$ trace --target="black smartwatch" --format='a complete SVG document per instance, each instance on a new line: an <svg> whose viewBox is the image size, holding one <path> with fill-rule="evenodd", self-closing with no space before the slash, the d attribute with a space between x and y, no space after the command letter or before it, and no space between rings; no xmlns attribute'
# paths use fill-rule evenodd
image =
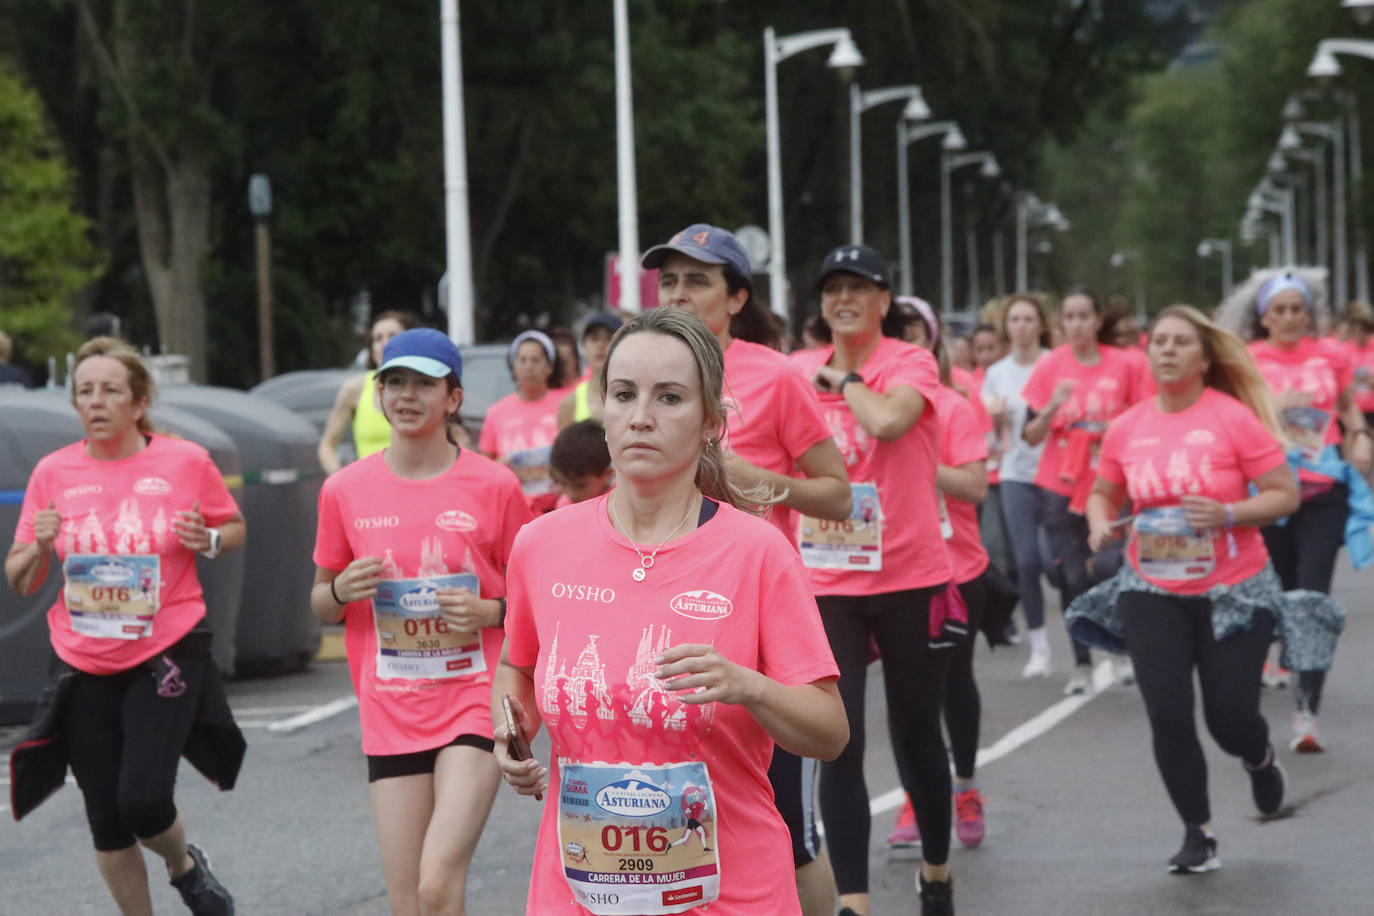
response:
<svg viewBox="0 0 1374 916"><path fill-rule="evenodd" d="M838 393L843 394L844 387L849 383L854 382L864 383L861 375L856 372L850 372L841 379L836 389Z"/></svg>

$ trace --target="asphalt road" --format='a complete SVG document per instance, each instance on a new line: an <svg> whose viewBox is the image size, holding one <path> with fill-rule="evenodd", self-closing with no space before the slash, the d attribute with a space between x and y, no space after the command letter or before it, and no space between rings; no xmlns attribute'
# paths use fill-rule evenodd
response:
<svg viewBox="0 0 1374 916"><path fill-rule="evenodd" d="M1022 681L1023 647L988 653L981 644L977 663L984 703L983 746L991 758L980 770L980 787L987 797L988 836L981 848L952 852L959 912L983 914L1374 913L1374 856L1368 836L1374 804L1374 666L1374 622L1367 597L1374 573L1355 574L1342 559L1336 590L1351 612L1328 686L1322 725L1329 752L1312 757L1279 752L1289 776L1291 811L1264 823L1254 815L1246 774L1207 741L1214 819L1224 868L1207 876L1174 877L1163 867L1183 836L1154 767L1142 705L1135 689L1110 685L1087 702L1062 702L1068 650L1061 634L1054 646L1059 670L1050 680ZM386 914L388 910L370 814L356 712L351 708L288 733L266 727L352 695L345 667L336 661L288 678L230 684L231 699L251 744L238 790L221 794L185 764L177 797L193 840L206 848L243 914ZM19 825L0 814L0 915L112 913L114 909L96 870L77 789L69 785ZM469 886L469 912L486 916L523 913L538 805L503 788L477 853ZM868 788L877 808L871 857L875 914L914 912L913 861L889 861L884 846L897 779L883 727L885 712L875 670L870 678ZM1288 740L1292 700L1286 691L1271 691L1262 701L1277 739ZM157 912L185 912L150 855ZM0 730L0 750L7 754L19 734ZM547 744L540 738L535 749L547 758Z"/></svg>

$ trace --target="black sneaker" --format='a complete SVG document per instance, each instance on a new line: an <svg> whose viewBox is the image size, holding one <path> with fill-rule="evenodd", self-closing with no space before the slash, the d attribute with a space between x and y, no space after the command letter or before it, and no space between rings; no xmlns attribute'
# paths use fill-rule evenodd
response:
<svg viewBox="0 0 1374 916"><path fill-rule="evenodd" d="M180 877L171 880L171 885L177 889L189 910L197 916L233 916L235 910L232 896L211 872L209 859L199 847L188 843L187 850L194 863L193 868Z"/></svg>
<svg viewBox="0 0 1374 916"><path fill-rule="evenodd" d="M1206 835L1199 826L1188 825L1185 829L1185 836L1183 845L1179 852L1169 860L1169 871L1174 874L1203 873L1217 869L1221 866L1217 853L1217 842L1215 837Z"/></svg>
<svg viewBox="0 0 1374 916"><path fill-rule="evenodd" d="M1276 759L1272 745L1268 749L1264 761L1257 767L1253 768L1245 763L1245 768L1249 774L1252 786L1252 795L1257 808L1261 815L1270 816L1276 813L1282 805L1286 786L1286 780L1284 771Z"/></svg>
<svg viewBox="0 0 1374 916"><path fill-rule="evenodd" d="M953 916L954 912L953 897L953 885L952 878L941 881L927 881L918 872L917 882L921 904L921 916Z"/></svg>

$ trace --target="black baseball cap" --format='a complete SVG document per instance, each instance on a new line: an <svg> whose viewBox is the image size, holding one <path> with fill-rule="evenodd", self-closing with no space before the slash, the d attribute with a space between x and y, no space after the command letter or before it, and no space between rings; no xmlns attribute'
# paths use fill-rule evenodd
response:
<svg viewBox="0 0 1374 916"><path fill-rule="evenodd" d="M870 280L885 290L890 288L885 258L876 250L863 244L851 244L835 248L823 260L817 282L818 289L829 274L836 272L849 272Z"/></svg>

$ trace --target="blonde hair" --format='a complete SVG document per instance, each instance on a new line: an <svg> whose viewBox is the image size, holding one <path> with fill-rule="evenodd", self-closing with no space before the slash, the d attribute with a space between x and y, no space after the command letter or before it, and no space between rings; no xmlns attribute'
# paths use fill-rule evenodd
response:
<svg viewBox="0 0 1374 916"><path fill-rule="evenodd" d="M682 309L658 308L643 312L626 322L614 335L609 345L599 382L602 399L607 397L610 364L614 353L622 341L635 334L649 332L679 340L688 348L696 365L702 390L705 418L715 424L720 432L715 438L706 441L701 448L694 483L704 496L755 514L763 507L779 502L786 497L786 490L779 493L767 485L743 487L728 476L721 440L728 420L727 408L723 401L724 369L723 352L715 336L699 319Z"/></svg>
<svg viewBox="0 0 1374 916"><path fill-rule="evenodd" d="M150 405L156 393L155 384L146 366L135 349L131 345L119 338L103 336L88 340L76 353L71 372L71 396L74 407L76 402L75 389L75 372L82 362L91 357L104 356L120 362L127 369L129 386L135 402L141 400ZM141 433L148 434L155 431L149 414L146 409L138 421L137 427Z"/></svg>
<svg viewBox="0 0 1374 916"><path fill-rule="evenodd" d="M1262 377L1246 344L1239 336L1214 322L1193 306L1174 303L1162 310L1151 323L1150 336L1160 320L1170 316L1186 321L1194 327L1209 365L1203 377L1204 384L1239 400L1255 413L1265 427L1282 444L1287 444L1287 438L1280 423L1269 386Z"/></svg>

